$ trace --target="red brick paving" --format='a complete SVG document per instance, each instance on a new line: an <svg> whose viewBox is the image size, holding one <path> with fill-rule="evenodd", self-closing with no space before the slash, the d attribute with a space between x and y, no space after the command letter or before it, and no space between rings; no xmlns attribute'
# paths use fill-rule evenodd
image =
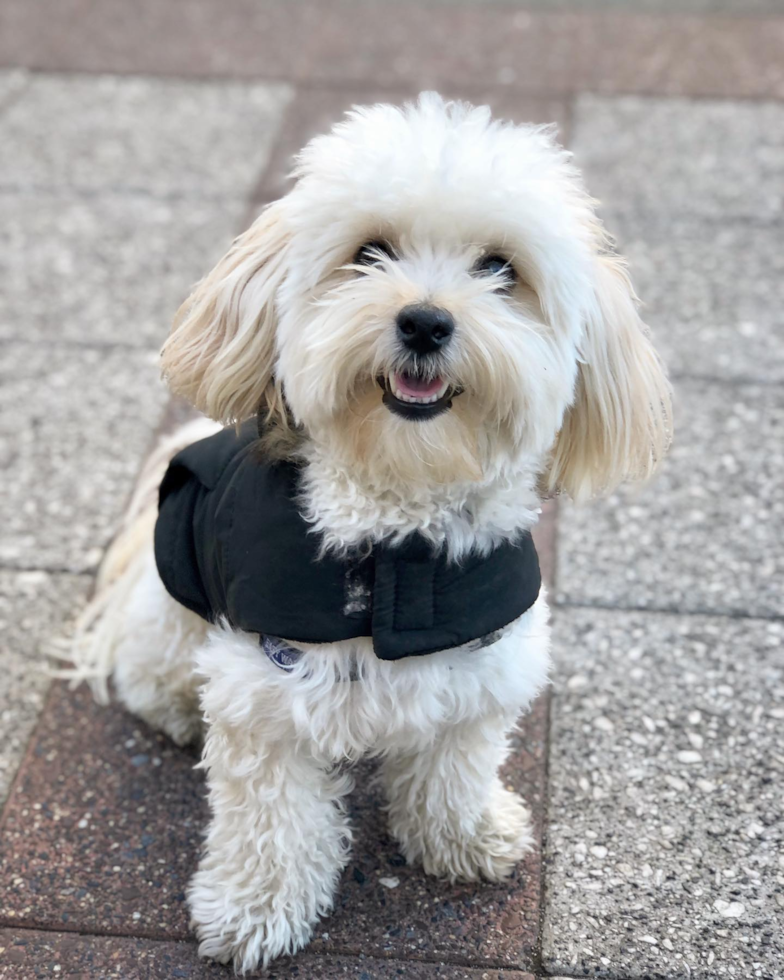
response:
<svg viewBox="0 0 784 980"><path fill-rule="evenodd" d="M68 977L72 980L87 980L98 977L102 980L175 980L179 978L215 979L231 975L225 967L199 961L194 944L119 937L88 937L66 933L0 929L0 979L5 980L30 980L34 977ZM442 965L367 958L325 957L304 954L294 959L288 959L275 964L265 976L270 980L391 980L403 976L412 980L533 980L533 976L514 971L482 970Z"/></svg>
<svg viewBox="0 0 784 980"><path fill-rule="evenodd" d="M201 830L207 818L201 774L192 769L197 755L179 749L120 709L95 706L84 687L72 693L59 684L50 696L31 751L18 776L0 827L0 925L167 939L189 938L184 890L196 864ZM540 848L528 856L514 877L502 885L452 886L424 877L418 869L407 867L386 832L378 794L369 785L369 768L362 767L350 805L358 832L353 857L341 884L335 913L318 928L313 948L319 952L376 955L522 968L530 966L537 938L541 866ZM541 700L518 736L504 776L530 803L540 835L543 808L546 705ZM379 884L379 877L398 877L400 885L391 890Z"/></svg>
<svg viewBox="0 0 784 980"><path fill-rule="evenodd" d="M132 5L123 0L5 0L0 9L0 66L22 65L41 69L164 73L200 77L212 75L390 87L437 86L453 83L510 88L547 97L586 91L763 98L784 96L784 20L774 17L663 15L607 11L526 11L510 4L371 3L364 0L231 0L220 4L210 0L140 0Z"/></svg>

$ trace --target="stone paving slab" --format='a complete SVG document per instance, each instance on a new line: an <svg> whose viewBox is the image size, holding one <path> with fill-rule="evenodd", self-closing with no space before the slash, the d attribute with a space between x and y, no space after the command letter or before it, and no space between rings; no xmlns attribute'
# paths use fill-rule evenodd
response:
<svg viewBox="0 0 784 980"><path fill-rule="evenodd" d="M98 708L84 688L70 693L57 684L41 718L36 739L7 804L0 833L0 924L172 939L189 937L183 893L194 866L206 814L202 776L194 771L195 753L182 751L116 707ZM530 963L538 932L538 904L541 885L539 850L527 857L513 879L501 885L453 886L424 877L418 869L406 867L385 829L377 791L369 787L368 769L362 768L350 806L359 831L351 863L341 882L336 911L318 930L311 952L377 955L525 969ZM526 720L505 773L509 784L523 791L533 810L540 833L544 791L544 744L547 706L543 700ZM394 890L379 883L381 877L399 879Z"/></svg>
<svg viewBox="0 0 784 980"><path fill-rule="evenodd" d="M190 285L203 276L226 249L237 229L243 205L229 201L217 208L214 202L152 199L135 195L110 193L92 197L30 192L0 194L0 340L67 341L82 344L114 344L158 348L166 337L175 311L187 296Z"/></svg>
<svg viewBox="0 0 784 980"><path fill-rule="evenodd" d="M630 265L634 285L643 303L643 315L671 373L710 376L731 380L758 380L776 382L784 380L784 249L784 223L761 225L743 220L727 221L720 217L709 220L640 213L615 213L611 207L605 210L605 221Z"/></svg>
<svg viewBox="0 0 784 980"><path fill-rule="evenodd" d="M784 554L780 546L784 536L784 391L780 386L731 385L695 380L680 380L675 387L675 442L659 474L645 488L625 488L605 500L578 508L564 501L559 513L558 585L560 602L758 616L784 616Z"/></svg>
<svg viewBox="0 0 784 980"><path fill-rule="evenodd" d="M265 164L281 115L291 95L286 85L185 82L157 79L90 76L34 75L24 91L0 117L0 187L13 189L66 188L91 194L121 188L150 195L201 196L242 196Z"/></svg>
<svg viewBox="0 0 784 980"><path fill-rule="evenodd" d="M50 680L45 670L46 664L43 646L54 637L60 635L63 623L71 619L82 605L90 586L90 579L85 576L52 575L45 572L12 572L0 570L0 694L0 808L4 802L43 704Z"/></svg>
<svg viewBox="0 0 784 980"><path fill-rule="evenodd" d="M416 98L422 88L414 84L393 88L376 88L366 83L345 88L299 88L282 125L280 135L262 181L254 196L255 206L280 197L292 186L286 178L291 168L293 156L313 137L326 131L353 106L381 102L400 104ZM489 104L496 117L516 122L557 123L561 142L567 141L569 109L565 100L530 97L510 89L462 86L457 83L440 87L441 94L448 98L464 99L476 105Z"/></svg>
<svg viewBox="0 0 784 980"><path fill-rule="evenodd" d="M180 977L204 980L230 977L230 970L224 966L199 960L195 945L189 943L161 942L130 938L83 936L76 934L7 929L0 931L0 978L7 980L28 980L32 977L45 976L78 977L84 980L173 980ZM492 970L480 970L435 964L365 958L319 957L305 954L293 959L274 964L264 976L271 980L290 980L295 977L310 980L389 980L402 976L418 980L534 980L529 974Z"/></svg>
<svg viewBox="0 0 784 980"><path fill-rule="evenodd" d="M549 819L546 856L547 881L543 965L548 973L598 977L665 977L669 980L784 977L784 802L780 790L784 767L781 733L784 716L784 623L595 610L561 610L556 618Z"/></svg>
<svg viewBox="0 0 784 980"><path fill-rule="evenodd" d="M28 83L29 75L23 68L16 70L12 70L0 71L0 114L21 93Z"/></svg>
<svg viewBox="0 0 784 980"><path fill-rule="evenodd" d="M4 528L0 545L0 564L24 569L39 568L82 572L95 567L118 521L153 430L168 398L158 375L156 351L78 349L25 343L4 343L0 359L0 468L9 474L0 501L0 525Z"/></svg>
<svg viewBox="0 0 784 980"><path fill-rule="evenodd" d="M380 4L353 0L237 0L227 5L208 0L140 0L131 7L123 0L87 4L84 0L6 0L0 8L0 66L24 65L40 69L161 73L188 76L221 75L349 84L372 79L374 85L416 84L436 87L452 82L507 86L546 96L586 91L780 98L784 93L784 21L781 17L619 14L615 11L521 10L504 3L424 5L413 2Z"/></svg>
<svg viewBox="0 0 784 980"><path fill-rule="evenodd" d="M742 101L693 101L684 99L608 98L581 96L576 101L572 143L578 162L588 176L591 193L610 207L681 218L690 215L752 218L758 222L784 216L784 105L777 103L753 103Z"/></svg>

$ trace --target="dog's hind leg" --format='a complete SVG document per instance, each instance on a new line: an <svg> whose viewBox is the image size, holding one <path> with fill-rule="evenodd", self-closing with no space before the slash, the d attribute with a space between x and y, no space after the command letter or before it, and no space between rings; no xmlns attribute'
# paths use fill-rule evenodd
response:
<svg viewBox="0 0 784 980"><path fill-rule="evenodd" d="M512 719L499 716L482 718L445 727L429 746L416 751L391 752L383 761L382 778L387 795L390 827L409 863L421 863L426 873L456 881L471 881L481 878L496 881L508 876L522 856L533 844L529 815L520 797L503 786L497 771L507 754L507 730L512 727Z"/></svg>
<svg viewBox="0 0 784 980"><path fill-rule="evenodd" d="M196 741L203 730L199 699L200 679L194 669L194 654L204 641L207 623L173 599L166 591L157 573L152 549L138 557L143 566L123 612L124 620L114 651L114 682L118 698L130 711L181 745Z"/></svg>

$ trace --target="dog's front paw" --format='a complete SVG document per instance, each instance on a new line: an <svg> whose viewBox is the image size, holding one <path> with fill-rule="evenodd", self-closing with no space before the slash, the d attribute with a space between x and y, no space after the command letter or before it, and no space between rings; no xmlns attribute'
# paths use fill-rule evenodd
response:
<svg viewBox="0 0 784 980"><path fill-rule="evenodd" d="M307 944L311 935L311 925L307 918L299 913L304 911L274 903L274 895L260 892L252 897L235 895L232 880L218 881L212 871L200 870L194 876L189 887L188 898L191 915L191 924L199 940L199 955L223 963L232 963L236 973L243 974L260 966L265 968L279 956L294 953Z"/></svg>
<svg viewBox="0 0 784 980"><path fill-rule="evenodd" d="M475 881L481 879L496 882L508 877L522 857L534 844L529 813L521 798L516 794L500 787L493 793L489 806L472 833L455 832L453 827L438 834L428 835L420 852L409 857L421 862L426 873L453 881Z"/></svg>

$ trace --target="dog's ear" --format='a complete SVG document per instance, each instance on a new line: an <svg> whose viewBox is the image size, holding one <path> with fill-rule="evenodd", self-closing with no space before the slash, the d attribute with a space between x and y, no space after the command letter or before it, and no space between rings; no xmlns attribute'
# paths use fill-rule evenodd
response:
<svg viewBox="0 0 784 980"><path fill-rule="evenodd" d="M566 414L554 447L548 479L547 491L563 490L576 500L585 499L599 492L607 492L625 480L643 480L651 475L665 454L670 441L672 428L671 389L659 357L637 312L637 301L623 261L617 257L599 254L595 259L595 304L586 322L581 346L575 400Z"/></svg>
<svg viewBox="0 0 784 980"><path fill-rule="evenodd" d="M161 352L162 372L172 391L180 395L211 418L224 423L235 423L252 416L268 403L270 408L281 403L274 390L275 335L276 327L275 294L285 275L288 237L283 216L283 207L280 201L266 207L251 227L237 239L212 271L199 283L176 315L171 333Z"/></svg>

